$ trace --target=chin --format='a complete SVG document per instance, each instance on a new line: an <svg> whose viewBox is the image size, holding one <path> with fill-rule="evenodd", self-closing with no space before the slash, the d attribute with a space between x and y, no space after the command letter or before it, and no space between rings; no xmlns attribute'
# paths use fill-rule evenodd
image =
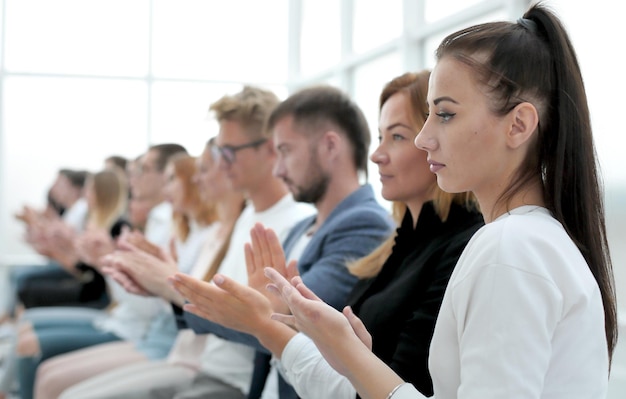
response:
<svg viewBox="0 0 626 399"><path fill-rule="evenodd" d="M437 184L441 190L447 193L458 193L466 191L468 191L462 187L462 186L454 184L454 183L441 178L437 175Z"/></svg>

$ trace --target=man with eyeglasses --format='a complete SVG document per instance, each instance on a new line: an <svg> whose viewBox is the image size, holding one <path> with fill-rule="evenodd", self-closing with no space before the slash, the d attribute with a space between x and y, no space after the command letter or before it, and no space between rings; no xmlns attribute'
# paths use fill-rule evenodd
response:
<svg viewBox="0 0 626 399"><path fill-rule="evenodd" d="M275 94L260 88L245 86L239 93L224 96L210 106L219 124L219 132L212 147L212 154L228 177L234 189L243 192L247 198L247 205L235 224L227 252L220 265L219 272L247 284L247 275L245 263L244 246L249 240L250 229L257 223L262 223L274 229L279 236L284 238L295 223L314 213L315 209L309 205L296 202L282 180L272 174L276 159L276 154L270 132L266 129L266 120L279 101ZM248 392L253 369L254 348L214 336L209 334L203 353L201 370L193 381L180 381L178 385L154 388L143 397L156 398L198 398L202 397L245 398Z"/></svg>
<svg viewBox="0 0 626 399"><path fill-rule="evenodd" d="M369 184L361 185L359 181L360 174L366 176L370 133L366 120L357 105L338 89L325 86L318 86L299 91L278 105L269 118L268 126L273 132L273 143L277 156L273 174L286 184L296 200L313 204L317 210L317 214L306 218L293 227L283 243L287 259L298 259L298 268L303 281L323 300L339 309L345 305L349 293L358 279L347 270L347 263L367 255L380 245L393 231L394 225L387 211L379 205ZM229 339L255 347L258 351L255 361L255 372L248 398L297 398L294 390L279 378L276 370L269 371L270 354L255 338L186 313L185 319L196 332L210 332ZM215 149L225 161L238 162L240 154L265 144L258 139L245 142L222 143ZM239 175L237 170L229 169L233 178L247 179L252 176ZM237 281L247 285L246 278ZM192 396L177 396L188 399Z"/></svg>

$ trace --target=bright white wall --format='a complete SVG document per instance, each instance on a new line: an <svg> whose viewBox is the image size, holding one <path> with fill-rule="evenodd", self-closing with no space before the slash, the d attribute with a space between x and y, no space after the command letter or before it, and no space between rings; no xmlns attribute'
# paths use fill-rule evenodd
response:
<svg viewBox="0 0 626 399"><path fill-rule="evenodd" d="M550 0L546 3L555 9L569 30L572 42L577 51L588 94L593 127L596 140L596 146L606 184L607 225L617 286L618 301L622 314L626 314L626 158L624 157L626 145L626 130L624 126L623 95L626 91L626 80L624 76L623 50L626 45L626 35L623 28L626 3L609 0L584 1L580 0Z"/></svg>
<svg viewBox="0 0 626 399"><path fill-rule="evenodd" d="M177 34L175 42L186 46L155 46L154 73L175 78L158 84L149 93L144 82L119 78L103 82L92 79L70 79L60 88L58 80L42 78L35 84L25 76L15 75L3 80L5 97L0 99L2 130L13 134L0 137L0 184L2 188L0 203L0 262L8 256L30 253L20 240L21 226L13 221L11 214L24 202L39 204L43 202L46 186L52 179L57 167L83 167L96 170L106 155L117 153L131 157L143 150L148 139L147 128L154 143L183 137L193 153L216 128L204 121L206 106L221 93L238 89L230 65L259 74L259 65L251 65L243 52L224 47L216 34L202 30L217 23L207 24L203 18L187 19L186 28L173 33L159 28L171 25L158 22L183 6L177 2L160 1L155 9L155 28L162 38ZM609 238L613 257L620 308L626 313L626 201L626 163L622 154L626 145L626 134L621 117L622 95L626 90L621 54L626 37L622 27L626 3L612 0L547 0L567 26L579 57L588 93L597 148L606 183ZM141 75L149 67L143 63L146 55L133 49L141 49L142 35L133 40L109 32L105 37L95 37L96 42L114 40L116 45L106 54L84 52L78 53L56 52L51 65L62 72L61 61L64 57L73 58L77 71L97 75L105 60L113 61L121 75ZM402 71L402 59L396 52L357 68L352 93L366 112L372 129L376 128L376 98L384 82ZM129 3L117 0L112 2L100 2L101 7L89 20L91 24L104 20L115 20L117 27L133 24L132 15L140 16L146 0ZM76 39L70 30L54 32L49 25L43 46L40 36L33 36L31 44L41 51L24 52L17 63L3 65L7 70L19 70L26 65L43 65L32 61L31 57L44 57L54 43ZM401 1L392 2L376 13L364 14L361 8L369 0L355 0L357 17L355 31L387 31L381 20L400 20L396 10ZM284 55L280 61L276 51L283 55L286 45L283 39L274 41L266 58L259 52L255 57L271 67L267 79L276 83L287 78ZM202 77L210 67L214 69L226 80L223 85L186 82L175 80L186 77ZM58 151L64 144L56 135L60 132L85 132L70 143L78 155L69 157L73 152L63 150L61 160ZM312 57L301 58L303 72L309 69L322 69L328 65L313 65L312 60L331 62L335 58L314 52ZM60 92L69 99L66 114L48 112L48 105L58 101ZM27 3L52 4L33 0L13 1L9 12L28 12ZM327 0L324 4L305 2L309 6L317 4L326 13L339 11L338 1ZM3 33L24 34L35 31L7 22ZM275 21L268 29L280 33L277 22L287 19L287 11L271 14ZM118 93L114 103L100 102L94 93ZM182 58L184 62L179 62L180 74L174 68L162 69L163 62ZM118 14L105 14L114 5L126 7L125 17L120 20ZM458 6L458 0L434 1L448 11ZM153 118L146 121L144 108L148 97L152 99ZM327 17L326 30L336 33L337 18ZM190 45L190 38L211 37L205 44ZM122 126L110 118L111 114L128 116ZM17 49L4 48L0 54L8 59ZM355 40L355 50L372 43ZM314 41L321 38L314 32L304 36ZM71 0L55 0L56 7ZM201 0L184 4L209 4ZM230 53L230 58L220 58L218 54ZM185 50L179 57L167 56ZM27 135L33 130L41 133L33 136ZM51 23L45 18L37 24ZM339 84L339 80L329 79L332 84ZM118 144L122 138L126 144L122 147ZM125 48L122 57L114 58ZM376 175L374 169L371 173L373 181ZM164 118L175 113L175 118Z"/></svg>

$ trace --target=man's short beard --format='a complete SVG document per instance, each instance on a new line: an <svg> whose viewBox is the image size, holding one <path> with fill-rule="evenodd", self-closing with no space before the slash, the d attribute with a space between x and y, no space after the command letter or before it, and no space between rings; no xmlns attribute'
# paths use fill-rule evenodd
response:
<svg viewBox="0 0 626 399"><path fill-rule="evenodd" d="M298 189L296 193L294 193L294 197L295 201L315 204L319 202L325 195L329 186L330 178L327 173L323 173L318 169L309 181L307 187L297 187Z"/></svg>

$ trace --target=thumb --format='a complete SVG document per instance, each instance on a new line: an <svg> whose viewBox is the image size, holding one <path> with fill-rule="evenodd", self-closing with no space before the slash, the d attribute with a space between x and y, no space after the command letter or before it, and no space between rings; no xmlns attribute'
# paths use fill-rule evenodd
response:
<svg viewBox="0 0 626 399"><path fill-rule="evenodd" d="M372 338L367 329L360 318L355 315L350 306L346 306L343 310L343 314L347 319L354 332L363 343L371 350L372 348Z"/></svg>
<svg viewBox="0 0 626 399"><path fill-rule="evenodd" d="M241 298L246 291L247 286L243 286L234 280L222 274L216 274L213 278L213 282L220 288L236 297Z"/></svg>

